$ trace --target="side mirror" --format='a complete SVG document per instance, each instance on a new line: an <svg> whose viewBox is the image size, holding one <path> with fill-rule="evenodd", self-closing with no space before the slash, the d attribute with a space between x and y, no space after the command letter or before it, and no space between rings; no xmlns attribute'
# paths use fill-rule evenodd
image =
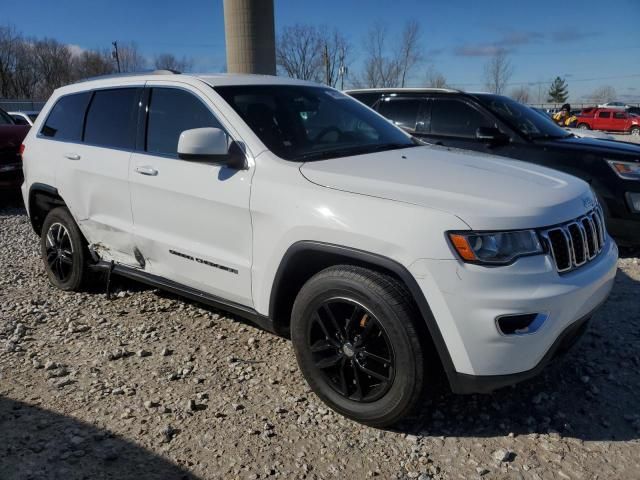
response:
<svg viewBox="0 0 640 480"><path fill-rule="evenodd" d="M234 142L229 143L229 138L224 131L218 128L208 127L198 128L183 131L180 135L178 143L178 155L180 159L195 161L217 163L226 165L237 169L241 169L245 168L245 158L243 153L239 146Z"/></svg>
<svg viewBox="0 0 640 480"><path fill-rule="evenodd" d="M510 139L509 136L500 131L498 128L490 127L479 127L476 132L476 139L483 142L493 145L496 145L508 143Z"/></svg>

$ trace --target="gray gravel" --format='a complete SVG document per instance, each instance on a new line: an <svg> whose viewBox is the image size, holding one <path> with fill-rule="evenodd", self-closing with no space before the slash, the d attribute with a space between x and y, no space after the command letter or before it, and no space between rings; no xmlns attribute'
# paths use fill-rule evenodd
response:
<svg viewBox="0 0 640 480"><path fill-rule="evenodd" d="M0 479L91 478L241 478L326 479L330 478L505 479L585 479L640 478L640 264L633 251L620 260L615 290L579 346L533 381L489 395L464 397L442 394L426 401L422 412L394 432L363 427L332 412L305 386L289 343L222 313L135 284L116 279L114 299L107 301L100 283L85 293L63 293L48 285L38 254L37 240L21 207L0 207Z"/></svg>

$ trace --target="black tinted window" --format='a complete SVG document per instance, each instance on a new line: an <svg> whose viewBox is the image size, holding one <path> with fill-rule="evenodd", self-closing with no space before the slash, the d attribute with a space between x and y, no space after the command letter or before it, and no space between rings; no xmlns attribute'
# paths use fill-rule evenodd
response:
<svg viewBox="0 0 640 480"><path fill-rule="evenodd" d="M29 125L29 124L25 118L19 115L12 115L13 120L16 125ZM1 124L1 119L0 122Z"/></svg>
<svg viewBox="0 0 640 480"><path fill-rule="evenodd" d="M628 116L624 113L620 112L616 112L615 114L614 112L614 118L617 119L626 119L627 117Z"/></svg>
<svg viewBox="0 0 640 480"><path fill-rule="evenodd" d="M353 92L355 93L349 93L349 95L368 106L372 107L375 103L380 97L379 93L359 93Z"/></svg>
<svg viewBox="0 0 640 480"><path fill-rule="evenodd" d="M87 117L84 138L85 143L114 148L133 149L136 131L137 112L140 89L133 88L102 90L96 91L90 105Z"/></svg>
<svg viewBox="0 0 640 480"><path fill-rule="evenodd" d="M151 92L150 105L148 117L146 152L168 155L177 155L177 147L180 134L186 130L204 127L223 128L207 107L195 96L183 90L168 88L154 88Z"/></svg>
<svg viewBox="0 0 640 480"><path fill-rule="evenodd" d="M6 113L2 110L0 110L0 125L10 125L14 124L14 121L10 115Z"/></svg>
<svg viewBox="0 0 640 480"><path fill-rule="evenodd" d="M380 114L393 121L396 126L413 131L415 131L421 104L421 101L416 99L385 99L379 105L378 110ZM420 125L424 125L422 121Z"/></svg>
<svg viewBox="0 0 640 480"><path fill-rule="evenodd" d="M91 95L90 91L81 93L69 95L60 98L51 111L41 131L42 135L59 140L74 141L81 141L84 117L87 105Z"/></svg>
<svg viewBox="0 0 640 480"><path fill-rule="evenodd" d="M477 110L464 102L456 100L442 99L435 99L432 104L431 121L431 133L437 135L446 135L451 136L475 138L478 127L493 127L486 117Z"/></svg>
<svg viewBox="0 0 640 480"><path fill-rule="evenodd" d="M601 118L610 118L610 112L599 112L598 117Z"/></svg>

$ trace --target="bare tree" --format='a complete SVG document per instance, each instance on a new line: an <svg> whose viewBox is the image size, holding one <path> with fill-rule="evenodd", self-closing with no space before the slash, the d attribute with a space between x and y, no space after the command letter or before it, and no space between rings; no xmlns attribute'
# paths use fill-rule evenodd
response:
<svg viewBox="0 0 640 480"><path fill-rule="evenodd" d="M279 35L277 40L276 51L276 62L281 71L290 77L305 80L320 81L323 76L322 72L323 58L322 54L323 50L323 40L317 28L313 26L300 24L285 27Z"/></svg>
<svg viewBox="0 0 640 480"><path fill-rule="evenodd" d="M70 83L74 80L72 73L73 65L73 59L71 51L68 46L53 39L46 38L35 42L34 49L36 66L40 80L37 91L38 98L48 98L54 90L60 86Z"/></svg>
<svg viewBox="0 0 640 480"><path fill-rule="evenodd" d="M512 99L525 104L529 103L531 97L529 88L526 86L520 86L512 89L509 95Z"/></svg>
<svg viewBox="0 0 640 480"><path fill-rule="evenodd" d="M396 58L387 56L387 29L382 23L375 23L367 33L365 40L364 49L366 53L362 75L361 83L365 86L374 88L381 87L393 87L398 85L401 71L400 66Z"/></svg>
<svg viewBox="0 0 640 480"><path fill-rule="evenodd" d="M422 61L423 57L419 44L420 40L420 27L416 20L408 21L403 30L398 50L398 57L397 61L399 70L400 86L404 87L408 75L415 66Z"/></svg>
<svg viewBox="0 0 640 480"><path fill-rule="evenodd" d="M605 85L599 87L587 96L591 101L598 103L604 103L616 100L617 94L615 88L609 85Z"/></svg>
<svg viewBox="0 0 640 480"><path fill-rule="evenodd" d="M485 78L485 87L490 92L498 94L503 94L509 81L513 74L513 67L506 51L500 48L486 63L484 72Z"/></svg>
<svg viewBox="0 0 640 480"><path fill-rule="evenodd" d="M147 67L147 59L140 52L135 42L131 42L124 44L118 44L118 53L120 64L120 68L122 72L137 72L145 70Z"/></svg>
<svg viewBox="0 0 640 480"><path fill-rule="evenodd" d="M84 51L74 58L74 77L80 79L115 73L115 67L109 51Z"/></svg>
<svg viewBox="0 0 640 480"><path fill-rule="evenodd" d="M448 87L446 78L432 66L430 66L426 73L425 78L425 86L432 88L444 88Z"/></svg>
<svg viewBox="0 0 640 480"><path fill-rule="evenodd" d="M24 98L31 99L36 97L38 85L40 81L40 75L37 67L35 47L33 43L29 41L22 41L18 46L16 52L16 59L13 74L11 95L16 98Z"/></svg>
<svg viewBox="0 0 640 480"><path fill-rule="evenodd" d="M13 26L0 26L0 97L8 97L11 93L13 78L13 72L15 68L16 57L18 46L22 41L22 38Z"/></svg>
<svg viewBox="0 0 640 480"><path fill-rule="evenodd" d="M190 71L193 67L194 62L191 58L184 56L179 59L172 54L168 53L163 53L154 57L154 65L156 69L165 70L173 70L181 72Z"/></svg>
<svg viewBox="0 0 640 480"><path fill-rule="evenodd" d="M325 28L320 34L320 41L322 52L322 62L324 73L324 82L330 86L343 88L344 78L347 74L348 62L348 58L351 50L351 46L348 40L336 29L330 32ZM340 80L340 85L337 84Z"/></svg>

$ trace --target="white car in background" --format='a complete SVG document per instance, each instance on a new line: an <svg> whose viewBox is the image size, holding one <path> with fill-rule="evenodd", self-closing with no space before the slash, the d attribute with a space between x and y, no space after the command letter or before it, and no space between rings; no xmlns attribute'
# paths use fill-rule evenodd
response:
<svg viewBox="0 0 640 480"><path fill-rule="evenodd" d="M582 128L564 128L575 136L581 138L592 138L610 140L615 140L615 137L605 132L595 130L591 130Z"/></svg>
<svg viewBox="0 0 640 480"><path fill-rule="evenodd" d="M617 102L613 101L615 102L609 102L601 104L598 105L598 108L604 108L621 109L625 109L629 107L630 106L622 102Z"/></svg>
<svg viewBox="0 0 640 480"><path fill-rule="evenodd" d="M454 393L485 392L532 377L584 332L588 321L611 291L617 267L618 248L606 231L602 209L589 185L576 177L536 165L468 151L423 145L357 100L326 86L280 77L236 75L144 74L101 78L56 89L23 144L25 180L22 191L32 225L39 236L44 269L51 283L64 291L81 289L93 268L129 277L245 317L266 329L291 337L300 369L313 391L337 412L372 426L395 424L423 403L422 393L436 389L436 372L442 368Z"/></svg>
<svg viewBox="0 0 640 480"><path fill-rule="evenodd" d="M39 113L35 111L25 111L27 112L19 111L10 111L12 112L7 112L13 119L16 124L21 125L25 125L32 126Z"/></svg>

